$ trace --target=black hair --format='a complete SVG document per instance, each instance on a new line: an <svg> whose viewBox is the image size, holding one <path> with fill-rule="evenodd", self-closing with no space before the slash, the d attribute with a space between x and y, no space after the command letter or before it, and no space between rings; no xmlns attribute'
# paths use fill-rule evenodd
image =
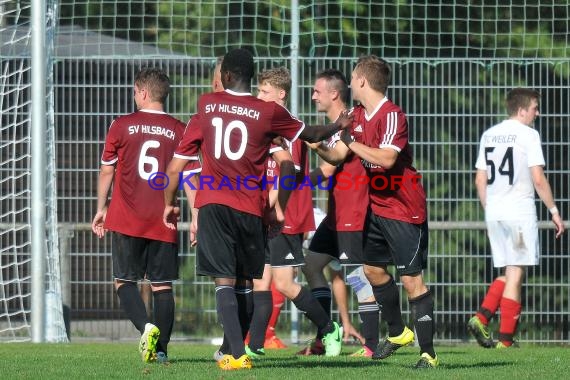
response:
<svg viewBox="0 0 570 380"><path fill-rule="evenodd" d="M251 81L254 75L254 68L253 55L247 50L242 48L238 48L230 51L225 55L222 62L221 71L224 72L230 72L239 78L245 81Z"/></svg>

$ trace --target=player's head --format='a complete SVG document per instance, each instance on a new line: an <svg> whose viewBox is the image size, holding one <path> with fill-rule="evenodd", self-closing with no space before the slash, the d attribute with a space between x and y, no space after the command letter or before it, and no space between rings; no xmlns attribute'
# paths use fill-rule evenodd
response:
<svg viewBox="0 0 570 380"><path fill-rule="evenodd" d="M338 102L340 107L345 108L349 98L349 89L347 80L343 73L335 69L326 69L317 74L313 89L312 99L315 103L319 112L328 112L331 107Z"/></svg>
<svg viewBox="0 0 570 380"><path fill-rule="evenodd" d="M147 67L142 69L136 74L134 82L135 97L135 101L139 109L144 102L154 102L164 104L168 96L170 89L170 80L166 73L160 68Z"/></svg>
<svg viewBox="0 0 570 380"><path fill-rule="evenodd" d="M223 91L225 89L224 88L221 81L221 67L223 60L223 56L219 56L216 60L216 62L212 75L212 91L217 92Z"/></svg>
<svg viewBox="0 0 570 380"><path fill-rule="evenodd" d="M254 75L254 63L252 54L247 50L242 48L238 48L230 51L223 57L223 61L221 67L222 84L224 88L231 88L233 84L237 82L244 83L251 85L251 81Z"/></svg>
<svg viewBox="0 0 570 380"><path fill-rule="evenodd" d="M359 58L352 73L351 80L351 86L353 98L360 101L359 97L361 92L360 90L367 85L374 91L386 94L391 78L391 70L389 64L384 60L374 55L367 55Z"/></svg>
<svg viewBox="0 0 570 380"><path fill-rule="evenodd" d="M265 101L274 101L284 106L291 88L291 76L289 70L284 67L279 67L277 68L267 69L258 74L258 98Z"/></svg>
<svg viewBox="0 0 570 380"><path fill-rule="evenodd" d="M516 118L524 124L527 125L531 125L536 117L539 115L538 107L539 105L540 93L534 90L525 88L516 88L507 93L506 104L507 112L510 118Z"/></svg>

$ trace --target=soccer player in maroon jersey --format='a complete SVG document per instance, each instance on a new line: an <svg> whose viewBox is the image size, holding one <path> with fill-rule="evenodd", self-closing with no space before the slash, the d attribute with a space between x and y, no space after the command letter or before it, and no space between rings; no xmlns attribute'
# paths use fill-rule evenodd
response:
<svg viewBox="0 0 570 380"><path fill-rule="evenodd" d="M159 68L145 68L137 73L134 83L134 95L137 111L114 120L109 129L102 155L97 195L97 211L92 223L92 230L101 239L108 229L113 232L113 249L112 253L114 284L122 307L134 325L142 334L139 347L144 362L167 362L167 349L174 321L174 301L171 281L178 279L178 250L176 229L169 229L162 222L164 203L162 188L164 178L157 177L158 173L164 173L169 162L184 133L184 124L164 112L164 103L169 93L170 83L168 76ZM145 306L138 289L137 282L144 279L150 281L153 295L153 323L149 320ZM108 202L109 191L114 182L112 201Z"/></svg>
<svg viewBox="0 0 570 380"><path fill-rule="evenodd" d="M271 312L271 296L270 285L272 279L277 290L294 303L301 310L305 312L308 318L316 324L320 331L325 330L334 323L308 289L302 286L294 281L296 267L304 265L304 259L302 245L305 234L315 229L312 201L312 187L304 180L309 171L309 165L307 147L301 140L295 140L288 148L295 164L296 175L285 179L274 160L277 154L284 151L279 147L272 147L267 167L267 175L271 183L273 178L278 178L283 181L287 180L290 184L295 186L285 211L285 218L281 232L268 240L266 256L269 260L271 271L265 271L262 279L254 282L254 312L251 324L249 345L246 350L250 356L257 356L264 355L264 338L266 334L266 328ZM258 98L267 101L273 101L284 106L286 102L291 86L291 79L289 71L283 67L262 71L258 76ZM326 354L330 356L336 356L340 354L340 339L335 347L329 347Z"/></svg>
<svg viewBox="0 0 570 380"><path fill-rule="evenodd" d="M367 172L369 184L370 209L364 235L365 273L371 284L382 314L382 319L387 322L389 335L383 343L379 345L373 355L372 359L385 359L401 347L414 341L414 332L403 322L399 301L399 289L386 266L394 265L406 290L420 349L420 360L416 363L415 368L434 368L439 362L433 346L434 321L433 306L433 297L423 280L422 270L426 268L428 252L428 237L426 197L417 172L413 166L412 150L408 140L408 124L404 112L385 96L390 80L390 66L384 61L374 55L360 57L352 71L351 86L353 99L361 103L353 109L354 122L351 130L340 133L343 144L337 144L332 150L321 144L316 152L332 164L340 164L351 151L359 157Z"/></svg>
<svg viewBox="0 0 570 380"><path fill-rule="evenodd" d="M324 268L328 267L331 273L331 281L344 331L344 339L354 336L363 343L363 347L352 355L370 357L378 344L379 328L379 309L372 293L372 289L361 268L365 261L362 248L362 232L368 207L368 183L354 184L349 190L337 185L336 176L347 174L354 178L367 176L358 156L350 153L342 164L337 166L324 162L311 173L311 180L315 185L330 177L327 215L316 231L309 246L309 254L305 257L306 264L303 268L303 272L312 291L326 310L330 310L331 300L331 290L323 272ZM325 112L329 120L335 120L342 111L346 110L350 91L347 80L341 72L335 69L327 69L317 74L313 90L313 99L319 112ZM359 303L359 313L363 338L354 328L349 319L346 285L342 275L341 266L349 265L353 270L347 277L351 282ZM303 355L318 355L324 352L320 338L318 334L316 338L307 348L297 353ZM335 134L328 142L329 147L334 147L339 141L339 134ZM310 146L316 149L317 143ZM330 263L337 269L333 270Z"/></svg>
<svg viewBox="0 0 570 380"><path fill-rule="evenodd" d="M175 203L180 173L188 161L197 159L201 152L203 160L201 180L207 179L208 183L202 182L196 193L195 207L199 209L197 237L197 274L213 277L216 288L216 302L218 314L231 351L218 362L218 366L225 370L251 368L251 359L246 354L238 316L238 309L234 288L237 279L261 278L264 267L265 232L262 217L265 205L263 173L272 138L282 136L291 141L300 138L313 142L329 137L340 129L352 125L351 117L345 114L334 124L326 126L308 126L292 116L285 108L273 102L265 102L251 95L251 80L254 74L253 56L246 49L233 49L224 56L221 69L222 83L225 91L202 95L198 102L198 113L192 117L188 124L183 138L167 170L169 184L164 193L165 198L164 223L171 228L175 228L170 220L176 215ZM279 188L278 203L284 210L290 193L289 189ZM338 332L338 324L326 327L331 337Z"/></svg>

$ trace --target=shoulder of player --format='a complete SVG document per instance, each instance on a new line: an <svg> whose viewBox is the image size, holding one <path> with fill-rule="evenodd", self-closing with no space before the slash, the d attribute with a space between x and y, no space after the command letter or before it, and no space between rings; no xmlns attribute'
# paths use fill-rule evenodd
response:
<svg viewBox="0 0 570 380"><path fill-rule="evenodd" d="M401 109L401 107L394 103L390 100L386 100L388 101L380 108L380 113L383 114L394 113L394 112L406 117L406 116L405 112Z"/></svg>

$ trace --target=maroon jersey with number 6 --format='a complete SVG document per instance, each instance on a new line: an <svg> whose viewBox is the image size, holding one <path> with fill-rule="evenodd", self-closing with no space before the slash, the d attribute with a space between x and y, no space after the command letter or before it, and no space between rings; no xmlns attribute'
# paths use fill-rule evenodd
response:
<svg viewBox="0 0 570 380"><path fill-rule="evenodd" d="M101 159L101 165L115 165L116 167L112 196L106 216L104 227L109 230L119 232L126 235L174 243L177 239L176 231L170 230L163 224L162 217L164 209L164 195L161 186L161 173L165 173L169 162L184 133L184 123L165 113L147 110L140 110L131 114L119 117L113 121L109 129Z"/></svg>

